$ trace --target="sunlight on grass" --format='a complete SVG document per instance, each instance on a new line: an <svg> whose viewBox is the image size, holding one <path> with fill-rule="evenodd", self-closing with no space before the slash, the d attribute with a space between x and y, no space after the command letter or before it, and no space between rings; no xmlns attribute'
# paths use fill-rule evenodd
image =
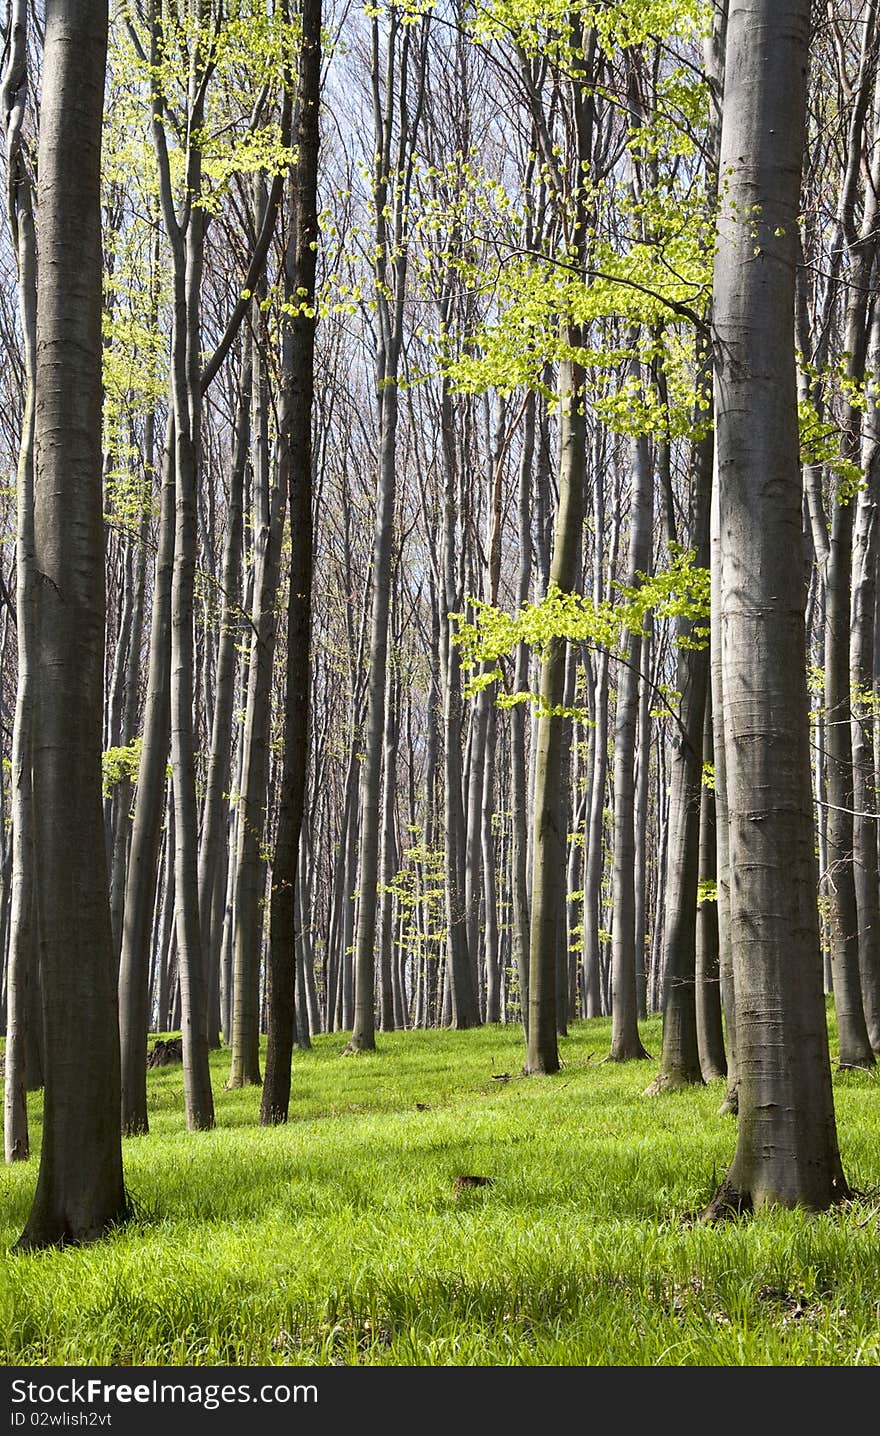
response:
<svg viewBox="0 0 880 1436"><path fill-rule="evenodd" d="M862 1197L844 1209L818 1217L780 1211L710 1229L686 1221L706 1201L734 1151L735 1123L716 1114L723 1091L717 1086L651 1099L641 1095L658 1063L606 1064L608 1021L577 1022L561 1043L564 1071L552 1078L523 1078L521 1034L517 1028L380 1034L377 1054L343 1057L344 1034L318 1037L312 1052L294 1056L291 1121L279 1130L258 1127L259 1088L225 1091L229 1052L212 1056L218 1127L208 1134L185 1133L180 1067L150 1072L150 1135L125 1142L126 1177L139 1218L96 1246L34 1255L11 1255L31 1202L38 1162L4 1168L0 1322L4 1365L463 1365L868 1365L880 1363L880 1158L876 1138L880 1108L878 1077L862 1073L835 1074L835 1094L846 1175ZM487 1176L491 1183L454 1192L454 1178L461 1174ZM659 1021L642 1026L650 1052L659 1053ZM32 1100L33 1145L39 1142L39 1100Z"/></svg>

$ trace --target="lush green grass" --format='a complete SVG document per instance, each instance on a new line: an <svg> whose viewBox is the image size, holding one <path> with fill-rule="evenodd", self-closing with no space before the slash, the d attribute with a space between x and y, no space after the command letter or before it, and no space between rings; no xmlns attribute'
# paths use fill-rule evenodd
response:
<svg viewBox="0 0 880 1436"><path fill-rule="evenodd" d="M30 1255L11 1255L31 1201L38 1161L3 1169L0 1274L0 1363L7 1365L315 1365L356 1363L394 1365L880 1365L880 1078L858 1072L834 1075L838 1120L847 1177L864 1198L830 1214L770 1213L709 1228L683 1220L705 1202L734 1151L734 1122L718 1115L720 1087L643 1099L657 1063L602 1064L610 1040L607 1021L576 1024L561 1046L565 1070L553 1078L521 1078L522 1041L517 1028L380 1035L378 1054L342 1057L343 1035L325 1036L295 1058L291 1122L269 1132L258 1127L259 1090L224 1091L229 1053L213 1057L218 1126L211 1134L184 1132L180 1067L150 1073L150 1136L125 1142L126 1178L140 1218L93 1247ZM453 1180L459 1173L490 1176L493 1183L454 1195ZM642 1028L648 1049L659 1052L659 1023Z"/></svg>

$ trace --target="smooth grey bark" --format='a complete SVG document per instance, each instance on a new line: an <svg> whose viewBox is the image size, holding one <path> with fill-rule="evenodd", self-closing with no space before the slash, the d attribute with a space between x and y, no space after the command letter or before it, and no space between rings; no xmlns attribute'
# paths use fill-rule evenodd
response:
<svg viewBox="0 0 880 1436"><path fill-rule="evenodd" d="M130 591L125 657L123 672L120 743L127 746L138 734L140 662L145 602L147 545L149 518L145 512L141 519L138 535L129 539L130 562L127 566L127 587ZM118 965L121 954L126 880L132 828L132 801L134 785L127 773L121 777L114 790L112 822L113 843L110 873L111 922L114 941L114 954ZM145 468L151 475L154 461L154 414L149 414L145 426Z"/></svg>
<svg viewBox="0 0 880 1436"><path fill-rule="evenodd" d="M120 1072L115 979L107 877L104 853L101 758L105 598L101 463L102 397L100 164L108 18L106 0L50 0L46 7L38 166L41 265L36 324L35 495L34 559L39 581L34 699L34 839L45 1040L45 1094L40 1165L35 1196L18 1249L97 1239L128 1215L119 1128Z"/></svg>
<svg viewBox="0 0 880 1436"><path fill-rule="evenodd" d="M444 883L447 938L444 995L449 1004L450 1025L459 1030L479 1025L479 1008L473 975L473 965L468 951L465 905L465 832L462 793L461 716L461 665L458 651L452 640L452 622L447 615L461 610L461 594L456 565L458 533L457 510L457 465L453 398L446 375L441 379L440 422L444 463L443 586L446 616L441 627L441 668L443 675L444 789ZM442 303L441 316L444 332L448 326L450 302L447 294Z"/></svg>
<svg viewBox="0 0 880 1436"><path fill-rule="evenodd" d="M297 958L296 998L299 1028L313 1035L323 1032L315 975L315 955L313 941L313 928L312 887L308 860L301 841L297 887L297 931L299 944Z"/></svg>
<svg viewBox="0 0 880 1436"><path fill-rule="evenodd" d="M486 796L487 743L490 709L495 701L491 688L483 688L478 693L472 705L467 780L465 846L465 898L467 947L477 986L478 1000L485 995L486 988L480 976L485 967L485 951L480 942L481 894L484 898L483 912L487 913L482 885L485 853L482 838L484 819L484 795L491 799L491 787ZM501 490L503 475L502 461L507 447L505 436L506 401L499 397L494 424L490 421L488 396L484 395L487 460L487 510L486 567L483 579L483 599L492 606L496 603L501 561ZM494 875L487 879L494 884Z"/></svg>
<svg viewBox="0 0 880 1436"><path fill-rule="evenodd" d="M483 878L485 977L486 993L485 1022L496 1023L501 1020L501 981L497 901L496 849L493 828L493 817L495 809L495 764L497 733L497 711L493 705L488 714L484 758L483 791L481 801L481 843Z"/></svg>
<svg viewBox="0 0 880 1436"><path fill-rule="evenodd" d="M736 1014L730 918L731 906L726 752L723 725L724 682L720 625L713 619L710 626L710 679L715 777L717 904L719 954L719 983L727 1041L728 1087L719 1112L736 1116L739 1097ZM718 614L721 602L720 572L721 558L721 543L716 446L713 462L713 489L710 519L710 553L711 608L713 616Z"/></svg>
<svg viewBox="0 0 880 1436"><path fill-rule="evenodd" d="M254 477L253 494L254 582L246 709L242 737L243 751L235 864L232 1053L228 1088L261 1083L259 1052L261 1011L260 981L266 865L263 847L267 808L272 675L277 627L277 600L281 546L287 503L287 486L282 487L279 469L271 478L268 432L268 394L266 380L258 363L254 387Z"/></svg>
<svg viewBox="0 0 880 1436"><path fill-rule="evenodd" d="M147 1034L149 1026L149 988L150 944L159 860L170 736L170 650L171 584L175 536L174 507L175 496L173 423L168 421L162 458L158 541L153 576L150 638L142 741L127 870L119 966L119 1015L121 1050L121 1115L123 1135L134 1135L148 1131L146 1086Z"/></svg>
<svg viewBox="0 0 880 1436"><path fill-rule="evenodd" d="M244 481L249 449L253 375L250 329L246 329L244 335L226 523L221 584L222 590L214 687L214 701L199 850L199 912L207 966L206 979L209 991L213 985L212 973L219 972L226 884L226 871L222 856L229 828L229 792L235 695L236 646L241 624L241 608Z"/></svg>
<svg viewBox="0 0 880 1436"><path fill-rule="evenodd" d="M203 55L202 35L196 40L191 57L188 96L188 142L185 158L186 199L181 217L175 211L164 119L165 102L158 60L165 46L159 5L154 2L151 27L152 127L158 166L161 207L172 256L173 282L173 316L171 350L171 385L174 426L175 500L175 538L171 593L170 742L175 812L175 919L180 992L186 1120L189 1130L205 1130L215 1125L208 1055L206 999L198 901L198 819L195 780L195 741L193 717L194 673L194 591L197 550L197 485L201 401L200 296L204 251L204 211L195 203L201 192L201 151L191 140L203 123L205 91L213 64Z"/></svg>
<svg viewBox="0 0 880 1436"><path fill-rule="evenodd" d="M706 625L683 615L676 620L677 668L676 686L680 695L678 722L671 734L666 879L664 910L663 965L664 972L663 1029L660 1069L648 1092L654 1093L704 1081L699 1049L697 1005L697 900L700 864L703 744L710 661L709 647L694 630ZM689 538L697 566L706 570L709 564L711 495L714 444L710 433L694 446L692 469L692 530ZM707 372L708 356L703 356L701 389L711 389L711 374Z"/></svg>
<svg viewBox="0 0 880 1436"><path fill-rule="evenodd" d="M604 652L597 656L594 683L591 778L584 876L583 942L583 977L585 1016L591 1018L601 1015L601 883L604 860L605 836L604 820L608 762L608 654Z"/></svg>
<svg viewBox="0 0 880 1436"><path fill-rule="evenodd" d="M855 520L850 653L853 723L852 727L854 832L853 854L858 920L860 974L866 1022L873 1052L880 1053L880 870L878 866L877 817L877 793L874 771L874 732L878 726L873 708L877 695L877 677L874 664L877 567L880 556L878 537L880 486L880 418L876 394L869 390L864 421L861 462L865 483L859 494ZM869 345L868 372L876 374L880 365L880 310L874 308Z"/></svg>
<svg viewBox="0 0 880 1436"><path fill-rule="evenodd" d="M855 504L849 491L834 495L825 578L825 721L827 890L830 912L830 958L841 1067L873 1068L875 1061L864 1013L860 967L859 915L857 911L854 851L854 785L850 667L853 523ZM877 187L880 182L880 146L875 147L859 232L855 231L853 217L855 181L852 173L861 166L863 117L866 106L864 93L858 93L850 124L849 164L844 178L840 212L850 258L844 336L846 375L855 387L864 380L868 330L868 291L877 247L876 230L879 211ZM847 406L841 443L843 460L859 464L861 408L851 403ZM860 92L865 92L878 44L872 4L863 35L858 83Z"/></svg>
<svg viewBox="0 0 880 1436"><path fill-rule="evenodd" d="M317 187L318 181L322 0L303 0L298 79L297 161L290 179L295 223L285 255L285 285L288 301L301 301L287 323L282 342L282 412L280 426L280 482L286 482L291 541L291 556L286 624L286 658L284 708L284 748L280 780L279 811L273 862L267 982L267 1060L260 1121L273 1126L288 1119L291 1059L298 1024L301 1046L308 1046L311 1032L304 984L311 982L308 1000L316 1007L306 894L304 845L301 841L309 750L311 597L313 556L312 427L314 391L315 285L318 233Z"/></svg>
<svg viewBox="0 0 880 1436"><path fill-rule="evenodd" d="M528 982L530 929L527 863L528 851L527 773L525 733L526 729L526 706L522 701L510 710L510 777L512 841L511 865L512 939L513 961L518 980L521 1015L526 1039L528 1035ZM531 495L534 452L536 396L532 392L527 396L524 414L523 439L518 476L517 504L519 560L517 574L516 603L518 609L528 602L531 582ZM529 686L529 651L526 644L518 644L515 656L513 687L515 693L527 693Z"/></svg>
<svg viewBox="0 0 880 1436"><path fill-rule="evenodd" d="M718 899L707 893L697 905L696 950L696 1010L697 1040L701 1072L705 1083L727 1077L727 1064L724 1041L720 984ZM717 827L714 789L704 782L701 791L699 858L699 882L717 884ZM711 693L707 693L703 746L704 763L714 764L714 751L711 706Z"/></svg>
<svg viewBox="0 0 880 1436"><path fill-rule="evenodd" d="M396 1027L395 1012L393 968L394 960L393 880L398 867L395 825L399 715L398 711L399 691L392 682L388 687L383 740L383 783L380 840L380 878L381 894L378 929L379 937L379 995L378 1010L380 1030L391 1031Z"/></svg>
<svg viewBox="0 0 880 1436"><path fill-rule="evenodd" d="M809 747L796 385L793 331L798 209L805 122L810 0L791 0L783 9L773 0L730 0L721 159L726 191L718 220L713 305L715 335L717 491L721 605L715 615L721 650L723 709L719 716L726 763L730 882L730 927L735 995L739 1116L734 1160L705 1216L777 1204L822 1209L847 1196L836 1136L819 948Z"/></svg>
<svg viewBox="0 0 880 1436"><path fill-rule="evenodd" d="M651 698L653 691L652 670L654 666L655 642L653 616L648 613L643 626L642 674L640 682L635 763L634 828L634 945L637 1017L640 1021L647 1016L647 971L648 955L646 951L650 878L648 844L648 823L651 745Z"/></svg>
<svg viewBox="0 0 880 1436"><path fill-rule="evenodd" d="M540 706L535 735L531 875L531 906L528 1035L524 1071L529 1074L559 1071L557 1035L557 968L560 937L566 930L566 851L568 808L568 745L563 734L569 721L553 711L565 702L566 641L556 636L547 644L540 671ZM573 591L579 581L585 497L586 436L584 412L585 374L577 360L568 358L559 365L560 418L558 499L548 583L564 593ZM591 209L584 173L594 162L595 107L591 84L595 77L596 32L584 33L582 18L573 11L568 17L572 39L580 56L570 89L571 156L576 177L574 194L564 195L560 176L560 203L569 213L566 221L568 250L575 265L585 270L590 242ZM576 354L583 337L578 324L565 320L565 340ZM543 121L542 108L532 100L532 116L541 137Z"/></svg>
<svg viewBox="0 0 880 1436"><path fill-rule="evenodd" d="M636 978L634 866L635 856L635 758L639 702L639 681L643 647L641 635L629 632L624 636L622 660L619 665L613 748L614 823L613 834L611 994L612 1032L609 1060L618 1061L647 1058L639 1035ZM627 587L636 587L651 565L653 510L653 478L647 437L634 437L631 447L632 476Z"/></svg>
<svg viewBox="0 0 880 1436"><path fill-rule="evenodd" d="M37 286L33 183L26 163L22 134L28 95L28 0L14 0L10 8L6 61L2 78L2 105L7 161L6 212L16 262L25 398L17 466L16 549L16 606L17 678L11 761L11 894L6 979L6 1035L4 1081L4 1145L6 1162L28 1159L29 1149L27 1108L28 1072L28 1030L32 1023L31 985L36 983L37 946L34 919L34 828L32 750L35 633L37 596L34 551L34 450Z"/></svg>
<svg viewBox="0 0 880 1436"><path fill-rule="evenodd" d="M528 1039L524 1072L529 1074L554 1073L560 1069L557 1039L557 966L559 934L565 930L565 908L567 804L563 800L563 785L568 775L562 771L562 725L567 721L554 712L565 700L566 640L557 636L550 640L541 664L539 717L537 722L533 815ZM584 454L585 438L583 408L584 374L579 364L567 361L560 368L560 449L559 496L549 582L563 592L571 591L577 581L584 507Z"/></svg>
<svg viewBox="0 0 880 1436"><path fill-rule="evenodd" d="M354 959L355 988L353 1029L347 1049L352 1052L375 1049L375 954L380 857L379 840L382 751L387 675L389 618L397 471L398 380L403 338L403 307L407 281L409 208L416 138L424 104L429 16L423 16L419 29L420 54L416 65L414 105L410 113L410 49L415 27L402 25L398 15L390 11L384 96L382 92L378 17L372 21L372 81L375 154L373 193L375 233L374 290L378 328L376 371L379 448L371 581L371 620L364 747L361 771L357 926ZM397 144L393 144L395 105L398 109ZM401 33L399 61L395 61L397 34Z"/></svg>

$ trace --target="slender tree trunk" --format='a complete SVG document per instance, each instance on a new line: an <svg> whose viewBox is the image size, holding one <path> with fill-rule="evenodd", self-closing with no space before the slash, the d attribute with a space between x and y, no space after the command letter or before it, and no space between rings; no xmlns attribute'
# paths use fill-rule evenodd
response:
<svg viewBox="0 0 880 1436"><path fill-rule="evenodd" d="M175 533L174 510L175 495L173 422L169 420L163 453L158 542L154 570L150 641L142 742L127 872L119 971L119 1014L121 1049L122 1097L121 1110L123 1135L134 1135L148 1131L146 1081L150 946L166 789L166 774L170 737L170 605Z"/></svg>
<svg viewBox="0 0 880 1436"><path fill-rule="evenodd" d="M232 1057L228 1086L232 1088L261 1083L259 1056L260 1028L260 982L266 867L263 849L268 800L271 687L277 624L276 610L282 535L287 503L286 485L283 490L279 471L277 488L270 480L267 391L263 376L255 381L254 434L254 520L255 540L254 591L247 702L243 735L243 757L237 849L235 857Z"/></svg>
<svg viewBox="0 0 880 1436"><path fill-rule="evenodd" d="M859 494L855 525L850 656L853 715L852 735L853 751L854 863L858 919L860 972L866 1022L873 1052L880 1053L880 872L877 837L877 799L873 758L877 680L874 669L876 582L877 565L880 558L878 496L880 489L880 418L876 395L869 390L861 462L866 481ZM880 365L880 310L874 308L867 372L876 374Z"/></svg>
<svg viewBox="0 0 880 1436"><path fill-rule="evenodd" d="M557 1039L557 948L560 931L565 931L565 852L567 804L563 800L563 786L569 776L562 771L562 725L566 720L553 713L564 701L566 658L566 640L556 637L549 642L542 664L540 685L541 711L538 721L533 817L534 828L532 865L528 1040L525 1068L526 1073L553 1073L559 1070ZM570 592L578 577L584 490L584 425L582 409L583 373L579 365L566 363L561 374L560 464L559 499L549 584Z"/></svg>
<svg viewBox="0 0 880 1436"><path fill-rule="evenodd" d="M312 561L312 414L314 391L315 292L321 48L321 0L303 0L298 85L297 165L292 177L295 229L285 259L285 282L290 300L296 295L302 302L285 330L283 356L282 470L286 470L291 537L291 558L287 620L287 665L285 678L284 747L273 875L268 963L268 1042L261 1124L283 1123L288 1116L291 1054L294 1037L298 979L302 998L302 980L311 981L311 1001L315 1007L313 965L304 955L309 919L303 876L305 866L300 837L304 810L308 759ZM302 1023L304 1036L308 1036L308 1023Z"/></svg>
<svg viewBox="0 0 880 1436"><path fill-rule="evenodd" d="M452 1027L464 1030L479 1024L479 1009L467 943L467 930L465 921L464 814L462 796L461 717L461 667L458 652L452 641L452 621L446 616L441 627L441 662L444 675L444 880L447 939L445 993L448 998ZM444 553L444 590L446 614L459 611L461 602L456 570L456 488L457 474L453 402L447 379L443 378L441 392L441 436L443 444L445 481L443 537Z"/></svg>
<svg viewBox="0 0 880 1436"><path fill-rule="evenodd" d="M639 1037L636 983L634 863L635 853L634 814L634 768L639 696L639 672L642 659L642 641L639 635L626 634L618 678L614 736L614 843L612 893L612 1039L609 1060L620 1061L648 1057ZM632 488L627 585L634 588L650 567L653 512L652 476L647 438L639 437L632 441Z"/></svg>
<svg viewBox="0 0 880 1436"><path fill-rule="evenodd" d="M201 155L197 146L189 145L186 156L186 182L189 199L186 229L181 228L175 213L164 127L164 98L158 61L163 45L159 7L154 3L151 50L153 65L153 134L158 161L162 212L172 252L174 295L171 353L175 480L175 537L171 592L170 742L175 813L175 913L183 1047L184 1091L187 1125L191 1131L214 1127L214 1111L209 1069L205 988L198 901L198 818L195 783L194 684L194 591L197 554L197 481L201 395L199 313L204 239L204 212L193 202L201 193ZM206 78L198 41L191 61L188 131L198 133L202 122Z"/></svg>
<svg viewBox="0 0 880 1436"><path fill-rule="evenodd" d="M696 1004L697 1038L702 1076L706 1083L727 1076L727 1062L725 1053L720 984L718 906L716 896L708 893L698 902L696 941ZM714 789L704 782L701 792L699 868L699 881L706 884L715 883L717 893L717 829ZM714 754L711 697L708 693L704 732L703 762L713 764Z"/></svg>
<svg viewBox="0 0 880 1436"><path fill-rule="evenodd" d="M237 639L240 629L244 480L249 448L253 366L249 330L245 330L230 482L222 574L222 590L210 748L207 771L199 855L199 912L207 966L206 983L209 992L218 992L219 984L214 975L220 968L226 869L221 857L229 827L228 795L231 765ZM218 1013L209 1011L209 1027L216 1025Z"/></svg>
<svg viewBox="0 0 880 1436"><path fill-rule="evenodd" d="M397 711L398 695L392 683L386 697L386 710L383 740L383 785L380 840L381 858L380 876L381 894L379 918L379 1020L382 1031L392 1031L395 1026L393 970L394 956L393 894L392 883L397 870L395 828L398 732L399 717Z"/></svg>
<svg viewBox="0 0 880 1436"><path fill-rule="evenodd" d="M528 986L530 929L527 863L528 849L527 824L526 707L519 702L510 711L512 859L512 881L511 885L513 962L518 979L521 1014L527 1041L528 1033ZM536 398L529 394L524 413L523 448L519 467L517 508L519 557L516 598L518 608L528 602L531 582L531 498ZM516 651L513 686L515 694L528 692L529 652L527 645L519 644Z"/></svg>
<svg viewBox="0 0 880 1436"><path fill-rule="evenodd" d="M828 557L825 566L825 688L827 821L826 834L831 936L831 967L841 1067L873 1068L875 1059L865 1017L860 967L860 917L857 907L854 831L855 786L852 723L853 708L850 681L853 521L854 502L850 493L835 496ZM863 384L868 338L868 294L877 246L876 232L880 208L880 142L875 147L859 235L850 245L851 272L847 298L844 342L847 378L855 387ZM847 463L858 464L860 453L861 405L849 404L842 439L842 456ZM877 38L871 23L864 34L859 78L863 87L867 85L868 57L876 54ZM854 108L857 115L866 99L861 93ZM876 909L876 888L869 901ZM877 4L873 5L869 17L873 21ZM860 137L861 125L852 124ZM880 80L875 93L880 101Z"/></svg>
<svg viewBox="0 0 880 1436"><path fill-rule="evenodd" d="M634 872L634 942L637 1014L639 1021L646 1017L647 960L646 943L650 877L648 853L648 822L651 744L651 697L653 691L651 677L655 644L653 617L649 614L645 616L642 666L643 672L640 683L635 771L634 830L635 855Z"/></svg>
<svg viewBox="0 0 880 1436"><path fill-rule="evenodd" d="M703 1081L698 1039L697 936L701 841L701 813L705 791L702 784L703 748L710 659L708 645L696 646L695 621L683 616L676 623L677 663L677 688L680 694L679 725L671 734L672 763L665 895L663 1037L660 1071L649 1093ZM713 454L713 438L708 434L695 448L692 473L693 523L691 542L699 568L708 568ZM711 376L704 362L701 389L711 388Z"/></svg>

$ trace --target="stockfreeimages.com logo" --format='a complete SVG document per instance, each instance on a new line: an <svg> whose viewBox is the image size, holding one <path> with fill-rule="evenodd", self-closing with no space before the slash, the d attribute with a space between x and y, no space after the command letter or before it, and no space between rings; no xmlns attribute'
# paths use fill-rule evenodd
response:
<svg viewBox="0 0 880 1436"><path fill-rule="evenodd" d="M11 1402L14 1407L48 1408L55 1406L71 1406L165 1405L200 1406L208 1412L227 1405L246 1404L318 1404L318 1390L315 1384L289 1385L282 1383L271 1383L255 1386L249 1383L222 1384L210 1383L203 1385L153 1380L134 1384L111 1382L91 1378L87 1380L71 1380L58 1383L34 1382L16 1379L11 1382ZM79 1422L68 1412L69 1420L59 1424L110 1424L106 1421L93 1421L95 1413L90 1412ZM26 1410L13 1410L11 1424L15 1426L28 1424L29 1416ZM31 1425L37 1412L33 1409L30 1414Z"/></svg>

